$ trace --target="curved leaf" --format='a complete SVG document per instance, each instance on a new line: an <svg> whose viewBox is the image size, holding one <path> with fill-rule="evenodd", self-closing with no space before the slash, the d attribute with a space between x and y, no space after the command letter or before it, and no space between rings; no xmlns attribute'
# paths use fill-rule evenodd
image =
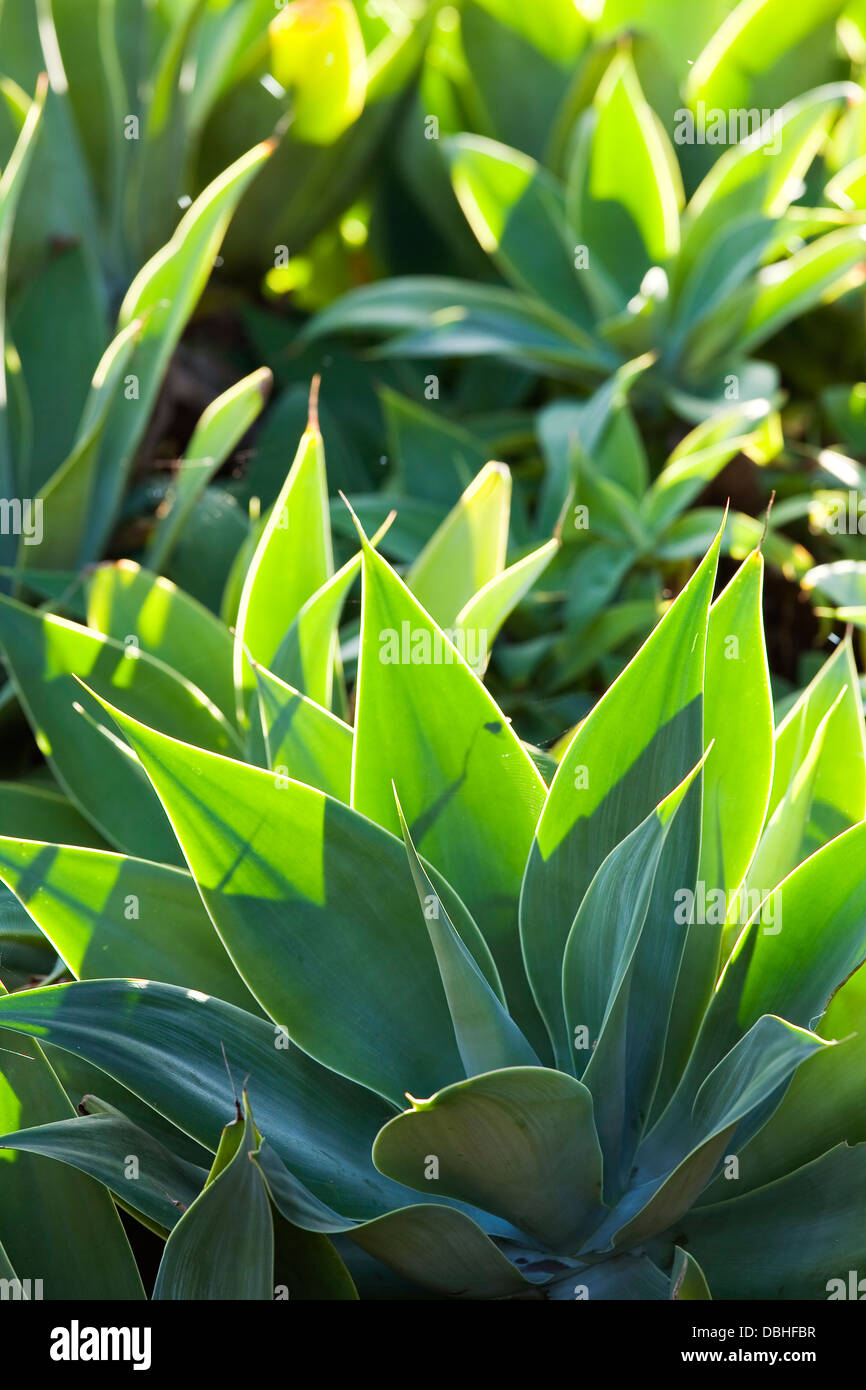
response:
<svg viewBox="0 0 866 1390"><path fill-rule="evenodd" d="M248 682L246 657L269 666L285 634L304 603L323 586L334 572L323 446L315 415L315 385L310 420L291 469L275 502L259 540L244 581L236 625L234 676L240 711L242 715L242 691Z"/></svg>
<svg viewBox="0 0 866 1390"><path fill-rule="evenodd" d="M482 974L454 927L417 854L398 801L397 806L403 838L424 918L436 958L466 1076L471 1076L509 1066L539 1064L537 1057L504 1007L499 996Z"/></svg>
<svg viewBox="0 0 866 1390"><path fill-rule="evenodd" d="M862 1210L866 1201L866 1143L850 1147L842 1144L785 1178L747 1194L692 1211L682 1219L678 1227L718 1299L794 1300L849 1296L848 1270L861 1270L866 1262L866 1226L851 1215Z"/></svg>
<svg viewBox="0 0 866 1390"><path fill-rule="evenodd" d="M153 1300L269 1300L273 1298L274 1237L271 1210L264 1181L251 1159L258 1150L261 1141L245 1103L245 1118L235 1120L230 1128L241 1128L232 1157L220 1168L222 1145L205 1187L172 1230L165 1247L153 1291Z"/></svg>
<svg viewBox="0 0 866 1390"><path fill-rule="evenodd" d="M402 843L354 811L313 788L170 740L114 711L159 793L212 919L243 979L270 1015L313 1057L397 1103L410 1086L433 1089L460 1074L460 1061L433 951L419 914ZM444 882L439 887L468 941L480 955L484 948L464 907Z"/></svg>
<svg viewBox="0 0 866 1390"><path fill-rule="evenodd" d="M500 1216L549 1248L565 1253L576 1248L591 1223L601 1215L601 1154L593 1120L592 1100L584 1085L564 1074L537 1067L511 1067L451 1085L428 1100L413 1100L413 1109L391 1120L377 1136L372 1154L379 1170L412 1188L425 1190L432 1155L437 1159L436 1180L440 1191Z"/></svg>
<svg viewBox="0 0 866 1390"><path fill-rule="evenodd" d="M702 695L706 631L719 543L718 535L705 560L630 664L578 728L560 763L547 797L527 863L521 899L521 935L528 976L561 1064L570 1069L572 1047L563 1023L561 984L562 956L575 911L602 861L694 767L702 754Z"/></svg>
<svg viewBox="0 0 866 1390"><path fill-rule="evenodd" d="M269 394L273 379L270 369L262 368L243 379L211 403L199 421L187 448L176 478L161 508L147 554L147 566L156 573L163 569L180 533L207 484L225 462L261 413Z"/></svg>
<svg viewBox="0 0 866 1390"><path fill-rule="evenodd" d="M347 804L350 799L353 740L353 730L327 710L281 681L270 672L256 664L255 671L261 728L260 738L254 723L251 729L251 745L262 743L265 760L268 767L314 787Z"/></svg>
<svg viewBox="0 0 866 1390"><path fill-rule="evenodd" d="M207 1172L177 1156L139 1126L134 1124L113 1107L100 1103L99 1113L47 1123L0 1136L0 1148L36 1154L61 1162L89 1175L113 1191L121 1201L161 1232L169 1231L205 1185Z"/></svg>
<svg viewBox="0 0 866 1390"><path fill-rule="evenodd" d="M7 884L77 978L92 979L123 975L159 979L171 984L200 989L257 1013L257 1005L235 970L209 920L193 878L179 869L99 850L0 837L0 879Z"/></svg>
<svg viewBox="0 0 866 1390"><path fill-rule="evenodd" d="M233 1094L227 1065L237 1077L250 1076L248 1087L254 1106L276 1152L314 1195L360 1219L378 1215L401 1200L400 1189L376 1173L369 1156L374 1136L389 1117L390 1107L378 1097L318 1065L297 1047L289 1046L283 1032L262 1019L199 992L146 981L105 980L49 987L0 998L0 1026L39 1037L93 1063L213 1153Z"/></svg>
<svg viewBox="0 0 866 1390"><path fill-rule="evenodd" d="M233 642L228 629L207 609L168 580L151 572L128 560L96 566L85 581L88 626L122 643L128 638L135 638L140 649L174 669L207 695L221 712L230 719L234 717L234 690L232 676Z"/></svg>
<svg viewBox="0 0 866 1390"><path fill-rule="evenodd" d="M58 617L42 615L4 598L0 603L0 638L14 684L40 748L67 793L112 844L155 860L176 861L178 851L164 816L130 750L105 728L103 711L75 677L84 677L100 690L122 699L127 708L205 746L227 750L237 741L231 726L204 694L154 657Z"/></svg>
<svg viewBox="0 0 866 1390"><path fill-rule="evenodd" d="M135 320L144 318L144 327L130 366L138 386L136 395L117 397L106 425L90 511L86 547L89 554L98 555L111 528L133 455L151 414L169 359L204 289L227 228L240 197L276 147L270 139L251 149L209 184L185 213L171 239L140 271L127 292L119 313L118 330L123 330Z"/></svg>
<svg viewBox="0 0 866 1390"><path fill-rule="evenodd" d="M40 1155L7 1151L0 1153L0 1243L19 1280L42 1279L46 1299L143 1299L144 1293L135 1262L112 1201L104 1187L87 1175L58 1167ZM38 1042L0 1029L0 1132L65 1120L75 1113ZM0 983L0 1006L13 1000Z"/></svg>
<svg viewBox="0 0 866 1390"><path fill-rule="evenodd" d="M504 569L508 536L511 494L511 474L504 464L488 463L464 492L454 508L424 548L406 575L406 583L417 600L439 625L447 629L456 623L458 614L477 592Z"/></svg>
<svg viewBox="0 0 866 1390"><path fill-rule="evenodd" d="M442 872L479 923L499 969L511 1014L535 1047L538 1028L526 986L517 930L517 904L521 874L544 795L544 782L510 725L462 656L421 607L395 573L365 540L362 626L358 676L352 798L356 809L397 833L400 829L391 787L394 782L418 851ZM494 852L490 824L496 826Z"/></svg>

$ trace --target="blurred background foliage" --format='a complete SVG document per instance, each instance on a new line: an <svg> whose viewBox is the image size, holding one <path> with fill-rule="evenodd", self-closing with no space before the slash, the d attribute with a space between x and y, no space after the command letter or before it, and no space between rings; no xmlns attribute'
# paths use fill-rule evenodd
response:
<svg viewBox="0 0 866 1390"><path fill-rule="evenodd" d="M724 547L729 571L764 534L769 655L781 703L809 680L834 636L866 622L866 553L857 523L866 436L863 295L866 206L865 0L706 0L535 0L291 0L0 0L0 297L5 378L0 394L0 493L44 501L44 540L0 535L6 588L77 617L82 568L108 556L138 559L229 619L238 581L305 425L310 378L318 372L338 560L352 555L356 541L342 490L370 532L397 511L381 550L407 571L487 460L505 461L514 482L507 559L513 564L556 536L560 549L506 623L487 677L526 739L551 745L591 707L689 576L730 504ZM344 660L351 674L358 615L357 592L345 607ZM0 701L6 720L20 718L9 686Z"/></svg>

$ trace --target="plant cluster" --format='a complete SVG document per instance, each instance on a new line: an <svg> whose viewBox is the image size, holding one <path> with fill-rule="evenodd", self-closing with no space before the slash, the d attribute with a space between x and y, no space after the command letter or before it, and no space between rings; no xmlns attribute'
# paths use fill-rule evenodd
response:
<svg viewBox="0 0 866 1390"><path fill-rule="evenodd" d="M862 381L866 216L866 19L857 0L717 0L701 6L598 0L0 0L0 1297L164 1299L827 1299L866 1263L866 877L866 748L860 675L866 631L866 385ZM147 1276L144 1239L164 1242L155 1284Z"/></svg>

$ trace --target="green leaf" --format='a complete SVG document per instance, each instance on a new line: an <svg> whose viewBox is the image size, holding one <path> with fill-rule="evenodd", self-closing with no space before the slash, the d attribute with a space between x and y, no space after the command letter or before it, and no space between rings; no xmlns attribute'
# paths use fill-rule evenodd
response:
<svg viewBox="0 0 866 1390"><path fill-rule="evenodd" d="M835 437L844 440L859 453L866 447L866 383L857 383L852 386L846 385L831 387L824 390L821 395L821 404L829 420L830 426L835 433Z"/></svg>
<svg viewBox="0 0 866 1390"><path fill-rule="evenodd" d="M391 1120L377 1136L372 1154L379 1169L408 1186L424 1191L431 1154L438 1159L437 1190L497 1214L548 1248L566 1252L578 1246L589 1225L601 1215L601 1154L593 1120L592 1101L587 1089L573 1078L539 1067L510 1067L451 1085L428 1100L413 1100L413 1109Z"/></svg>
<svg viewBox="0 0 866 1390"><path fill-rule="evenodd" d="M580 632L580 647L575 651L574 630L569 628L554 646L556 667L551 684L552 690L565 690L575 681L590 671L610 653L627 645L632 647L651 631L660 616L657 602L650 600L634 600L611 605L585 624L579 622L574 625ZM564 751L570 741L575 729L568 730L561 745Z"/></svg>
<svg viewBox="0 0 866 1390"><path fill-rule="evenodd" d="M122 201L118 216L125 214L126 238L145 249L161 243L174 223L176 202L180 198L185 146L189 133L188 126L189 84L184 78L184 68L194 61L194 45L198 37L199 26L208 7L207 0L184 0L157 30L151 25L150 35L151 53L147 62L147 87L135 103L142 110L139 155L128 161L119 156L117 177L125 186L115 192ZM103 22L104 29L113 26L113 16ZM135 99L130 90L128 100L130 105ZM136 82L132 76L129 86Z"/></svg>
<svg viewBox="0 0 866 1390"><path fill-rule="evenodd" d="M44 512L43 538L38 548L38 565L56 569L76 568L87 556L84 538L88 526L98 459L109 413L143 330L144 319L134 319L108 346L96 369L74 444L68 456L41 489L39 496ZM32 550L25 538L19 547L17 559L20 567L29 569L37 562Z"/></svg>
<svg viewBox="0 0 866 1390"><path fill-rule="evenodd" d="M493 258L507 279L518 289L537 297L558 315L564 315L590 334L594 326L591 307L581 283L582 271L576 268L574 238L566 221L564 195L555 180L532 159L518 151L480 136L464 135L449 138L446 147L454 189L464 213L481 247Z"/></svg>
<svg viewBox="0 0 866 1390"><path fill-rule="evenodd" d="M113 524L132 458L148 421L171 356L205 286L237 202L275 147L273 141L265 141L237 160L203 191L184 215L170 241L142 268L130 287L119 312L118 330L126 329L134 320L144 319L144 327L130 367L138 382L137 397L116 399L107 423L90 512L87 548L91 555L98 553Z"/></svg>
<svg viewBox="0 0 866 1390"><path fill-rule="evenodd" d="M622 52L613 59L599 86L592 111L587 114L568 181L568 210L578 241L590 248L591 264L597 260L617 284L623 301L638 288L645 270L651 265L664 265L679 249L679 210L684 196L675 157L662 125L643 95L630 53Z"/></svg>
<svg viewBox="0 0 866 1390"><path fill-rule="evenodd" d="M671 1282L647 1256L626 1252L597 1263L576 1266L567 1276L556 1278L545 1287L545 1297L555 1301L573 1301L577 1299L599 1301L667 1301Z"/></svg>
<svg viewBox="0 0 866 1390"><path fill-rule="evenodd" d="M21 360L23 380L32 403L51 399L51 410L39 409L34 412L32 449L27 468L19 468L20 494L34 498L73 447L81 415L82 404L106 345L107 331L103 290L91 248L72 243L54 254L13 300L9 322L14 346ZM63 327L49 338L43 330L45 321L55 321Z"/></svg>
<svg viewBox="0 0 866 1390"><path fill-rule="evenodd" d="M232 1157L221 1165L223 1143L205 1187L169 1234L153 1290L153 1300L272 1300L274 1245L272 1214L265 1184L251 1158L259 1149L261 1140L244 1097L245 1116L232 1122L226 1130L241 1129L243 1134L231 1138L235 1148Z"/></svg>
<svg viewBox="0 0 866 1390"><path fill-rule="evenodd" d="M828 128L841 103L847 99L859 100L859 92L849 83L830 84L805 93L773 112L771 129L728 148L713 165L688 204L683 221L683 243L677 265L677 280L679 284L721 226L730 226L745 214L764 214L771 219L778 218L799 195L803 179L823 141ZM770 157L766 152L770 139L779 150Z"/></svg>
<svg viewBox="0 0 866 1390"><path fill-rule="evenodd" d="M671 1275L671 1283L670 1300L675 1301L711 1301L711 1295L704 1275L697 1262L692 1255L676 1245L674 1263Z"/></svg>
<svg viewBox="0 0 866 1390"><path fill-rule="evenodd" d="M488 463L473 481L406 574L406 583L419 603L441 627L449 629L456 623L458 614L481 588L502 573L505 566L509 526L511 494L511 473L504 464Z"/></svg>
<svg viewBox="0 0 866 1390"><path fill-rule="evenodd" d="M211 612L169 581L127 560L96 566L85 581L88 626L120 642L134 636L140 649L175 670L207 695L226 717L234 718L234 690L232 674L233 644L229 631Z"/></svg>
<svg viewBox="0 0 866 1390"><path fill-rule="evenodd" d="M644 522L638 502L625 487L612 478L606 477L587 455L578 450L575 454L573 467L574 481L574 526L576 532L587 529L591 516L593 532L598 539L631 548L635 553L648 552L652 546L652 535Z"/></svg>
<svg viewBox="0 0 866 1390"><path fill-rule="evenodd" d="M361 571L361 557L359 552L303 603L282 640L270 664L271 673L324 708L331 709L335 702L335 686L339 694L341 681L338 645L338 629L346 599Z"/></svg>
<svg viewBox="0 0 866 1390"><path fill-rule="evenodd" d="M384 560L364 540L364 587L356 711L353 805L360 812L397 833L400 829L392 792L393 780L418 851L442 872L480 924L500 972L512 1016L535 1047L538 1028L525 980L516 925L520 879L545 791L543 780L510 725L470 668ZM496 851L491 853L491 827L495 827Z"/></svg>
<svg viewBox="0 0 866 1390"><path fill-rule="evenodd" d="M721 552L738 561L744 560L751 551L760 547L766 561L781 571L785 578L794 581L811 567L812 558L803 546L765 527L762 522L744 513L732 512L724 513L722 508L691 508L673 524L655 546L656 560L673 561L698 558L703 555L719 529L723 525Z"/></svg>
<svg viewBox="0 0 866 1390"><path fill-rule="evenodd" d="M234 969L202 905L194 880L182 870L98 850L0 837L0 879L7 884L77 978L88 979L122 976L159 979L168 983L206 991L246 1009L256 1010L256 1004Z"/></svg>
<svg viewBox="0 0 866 1390"><path fill-rule="evenodd" d="M396 479L409 497L426 499L451 505L488 461L478 439L463 427L389 388L382 388L380 395L388 436L389 456L392 462Z"/></svg>
<svg viewBox="0 0 866 1390"><path fill-rule="evenodd" d="M527 973L561 1065L571 1068L571 1039L566 1035L562 1009L561 974L563 951L576 909L602 861L696 764L702 753L702 695L705 641L719 542L718 535L705 560L636 656L579 727L563 757L549 791L526 866L521 902L521 935Z"/></svg>
<svg viewBox="0 0 866 1390"><path fill-rule="evenodd" d="M352 1231L350 1239L374 1257L406 1278L442 1296L487 1300L532 1293L532 1286L473 1220L462 1212L446 1206L411 1206L392 1211Z"/></svg>
<svg viewBox="0 0 866 1390"><path fill-rule="evenodd" d="M820 303L830 302L863 283L866 256L866 227L854 227L828 233L794 253L789 259L764 267L750 283L728 298L722 306L700 324L695 334L694 346L686 350L690 370L697 373L708 367L713 358L735 350L738 354L751 352L791 320L801 316Z"/></svg>
<svg viewBox="0 0 866 1390"><path fill-rule="evenodd" d="M408 1088L434 1089L460 1073L460 1062L435 957L419 915L402 843L356 812L308 786L182 744L111 711L140 758L163 802L208 910L238 970L256 998L292 1040L329 1067L398 1103ZM475 954L485 948L464 907L443 882L438 886Z"/></svg>
<svg viewBox="0 0 866 1390"><path fill-rule="evenodd" d="M311 420L300 443L293 465L272 509L253 556L243 586L236 626L234 674L239 716L243 716L243 688L248 684L246 656L269 667L287 630L303 605L334 573L324 453L315 415L315 396L311 400Z"/></svg>
<svg viewBox="0 0 866 1390"><path fill-rule="evenodd" d="M35 99L29 106L14 149L0 178L0 489L8 496L14 496L16 489L16 470L11 451L8 414L6 365L7 349L5 329L6 313L6 293L10 251L14 221L40 129L49 88L47 76L42 75L37 86ZM7 541L2 548L4 552L11 549Z"/></svg>
<svg viewBox="0 0 866 1390"><path fill-rule="evenodd" d="M102 980L24 991L0 1000L0 1024L18 1034L32 1034L94 1064L213 1153L233 1097L227 1065L237 1077L250 1076L249 1090L258 1115L276 1152L316 1197L359 1219L376 1216L401 1201L400 1189L376 1173L369 1156L374 1136L390 1116L390 1107L379 1098L317 1064L299 1048L289 1045L284 1030L222 1001L188 989L146 981Z"/></svg>
<svg viewBox="0 0 866 1390"><path fill-rule="evenodd" d="M773 718L761 610L763 565L760 554L753 551L712 606L709 619L705 679L704 739L710 747L704 772L700 861L696 887L705 897L715 891L724 891L726 907L716 916L691 913L670 1023L663 1070L654 1100L656 1111L668 1100L685 1065L717 981L721 962L725 916L750 864L764 824L773 768Z"/></svg>
<svg viewBox="0 0 866 1390"><path fill-rule="evenodd" d="M466 122L461 112L465 101L470 104L480 128L540 159L544 158L559 109L569 88L570 60L566 55L574 55L577 36L573 31L554 57L550 51L565 31L546 5L544 12L530 19L528 9L521 5L521 15L503 23L505 4L471 3L460 10L459 45L454 56L466 70L457 95L459 103L450 120L456 130ZM428 92L432 69L441 84L445 73L428 60L425 76ZM422 111L444 105L421 90ZM535 42L540 28L546 31L543 43ZM581 21L576 6L567 5L576 20ZM558 10L566 8L556 0ZM509 9L518 9L510 0Z"/></svg>
<svg viewBox="0 0 866 1390"><path fill-rule="evenodd" d="M704 738L714 743L705 768L700 878L709 886L732 890L740 886L754 853L764 824L773 772L773 717L762 619L763 561L759 552L752 552L710 609L706 660Z"/></svg>
<svg viewBox="0 0 866 1390"><path fill-rule="evenodd" d="M555 63L569 64L578 57L589 36L589 27L587 19L570 0L548 0L542 8L534 9L525 5L519 0L476 0L480 6L502 24L520 34Z"/></svg>
<svg viewBox="0 0 866 1390"><path fill-rule="evenodd" d="M860 968L837 992L819 1025L822 1037L841 1039L835 1047L818 1052L798 1069L780 1105L742 1152L737 1190L739 1195L778 1180L803 1165L813 1161L842 1141L852 1145L866 1141L866 1117L862 1106L864 1067L866 1063L866 1008L866 973ZM727 1181L721 1176L703 1196L707 1205L731 1195Z"/></svg>
<svg viewBox="0 0 866 1390"><path fill-rule="evenodd" d="M468 650L470 643L490 653L496 636L521 599L526 595L558 551L560 543L555 537L531 552L493 578L471 597L457 615L456 627L464 632L464 645Z"/></svg>
<svg viewBox="0 0 866 1390"><path fill-rule="evenodd" d="M815 1028L835 991L866 960L866 894L856 865L866 839L866 825L860 824L837 837L797 867L766 902L755 911L740 936L707 1009L688 1064L665 1113L656 1126L655 1137L677 1134L705 1077L759 1019L767 1014L778 1014L800 1028Z"/></svg>
<svg viewBox="0 0 866 1390"><path fill-rule="evenodd" d="M344 332L380 332L393 335L404 329L402 336L392 338L380 355L407 355L412 357L497 355L519 364L558 370L602 370L617 364L612 352L601 344L588 344L584 333L536 301L510 290L443 277L397 277L350 291L316 316L301 337L314 338Z"/></svg>
<svg viewBox="0 0 866 1390"><path fill-rule="evenodd" d="M121 698L128 709L164 725L174 733L210 747L229 749L236 739L225 719L202 693L156 659L61 618L41 615L5 598L0 603L0 638L13 682L37 742L63 789L110 843L155 860L177 861L177 846L170 829L130 751L105 729L104 712L75 676L86 677L97 689Z"/></svg>
<svg viewBox="0 0 866 1390"><path fill-rule="evenodd" d="M436 957L465 1074L469 1077L508 1066L539 1065L537 1057L503 1006L500 996L482 974L470 953L462 942L417 854L398 801L397 806L403 838L425 922Z"/></svg>
<svg viewBox="0 0 866 1390"><path fill-rule="evenodd" d="M32 785L20 782L0 782L0 834L32 840L47 833L53 842L68 845L78 845L101 849L106 847L104 840L66 797L47 786Z"/></svg>
<svg viewBox="0 0 866 1390"><path fill-rule="evenodd" d="M339 1215L309 1192L294 1176L281 1160L276 1152L264 1140L253 1161L259 1169L267 1186L270 1198L277 1211L289 1222L298 1227L316 1233L338 1233L351 1229L356 1223Z"/></svg>
<svg viewBox="0 0 866 1390"><path fill-rule="evenodd" d="M672 1166L668 1146L651 1134L644 1155L639 1150L634 1186L591 1239L594 1249L605 1249L604 1240L610 1239L612 1249L640 1244L679 1221L703 1189L730 1144L740 1122L766 1105L786 1083L799 1064L819 1050L833 1045L774 1016L762 1016L708 1076L698 1091L688 1120L678 1111L677 1148L687 1156ZM670 1129L662 1119L660 1126L666 1139Z"/></svg>
<svg viewBox="0 0 866 1390"><path fill-rule="evenodd" d="M758 915L751 928L751 953L738 1009L741 1026L747 1026L763 1012L777 1012L804 1027L811 1027L827 1006L834 991L866 957L866 887L857 871L857 861L866 843L866 826L862 823L845 832L800 865L777 889L778 904L771 924ZM825 737L825 750L832 722Z"/></svg>
<svg viewBox="0 0 866 1390"><path fill-rule="evenodd" d="M130 1122L119 1110L88 1096L88 1107L99 1106L97 1113L35 1126L0 1136L0 1148L35 1154L58 1161L90 1176L114 1192L123 1204L133 1210L161 1233L169 1231L201 1190L207 1177L206 1171L183 1160L139 1126Z"/></svg>
<svg viewBox="0 0 866 1390"><path fill-rule="evenodd" d="M850 1147L841 1145L786 1177L750 1193L692 1211L683 1218L678 1228L703 1270L718 1299L796 1300L848 1296L848 1269L861 1270L866 1260L866 1233L862 1222L852 1219L852 1212L860 1211L866 1192L866 1143Z"/></svg>
<svg viewBox="0 0 866 1390"><path fill-rule="evenodd" d="M768 403L752 400L717 414L691 431L676 447L641 501L641 508L648 526L660 532L668 526L751 440L756 430L768 414Z"/></svg>
<svg viewBox="0 0 866 1390"><path fill-rule="evenodd" d="M783 0L751 0L751 3L738 5L729 13L692 65L688 78L687 92L690 102L701 100L709 107L735 108L755 104L755 79L770 71L799 44L811 38L812 44L823 43L823 37L813 32L827 21L833 21L844 6L844 0L816 0L808 6L791 6Z"/></svg>
<svg viewBox="0 0 866 1390"><path fill-rule="evenodd" d="M823 746L815 776L811 820L797 858L803 857L849 826L863 820L866 815L866 749L857 675L850 642L842 641L783 719L776 732L773 782L768 809L768 817L773 814L789 788L802 758L801 748L808 748L829 710L839 702L833 718L826 726Z"/></svg>
<svg viewBox="0 0 866 1390"><path fill-rule="evenodd" d="M846 211L857 209L861 211L866 209L866 156L860 156L837 171L825 186L825 196L840 208Z"/></svg>
<svg viewBox="0 0 866 1390"><path fill-rule="evenodd" d="M327 710L276 678L272 673L257 665L255 669L261 725L261 735L267 767L305 783L347 804L350 800L353 744L353 730Z"/></svg>
<svg viewBox="0 0 866 1390"><path fill-rule="evenodd" d="M213 401L203 414L197 425L180 465L179 471L161 508L147 554L148 568L157 573L162 570L196 503L209 482L233 452L262 411L271 389L273 378L269 369L263 368L248 376Z"/></svg>
<svg viewBox="0 0 866 1390"><path fill-rule="evenodd" d="M359 1295L348 1269L331 1241L324 1235L295 1226L274 1211L274 1285L277 1298L287 1297L294 1301L358 1301Z"/></svg>
<svg viewBox="0 0 866 1390"><path fill-rule="evenodd" d="M809 744L805 740L807 708L801 705L799 720L799 748L794 772L783 797L767 820L743 885L743 894L748 901L748 893L756 891L762 899L783 880L801 862L803 845L812 810L816 777L821 760L827 727L845 696L841 691L836 702L825 715Z"/></svg>
<svg viewBox="0 0 866 1390"><path fill-rule="evenodd" d="M144 1294L135 1262L109 1194L98 1182L78 1172L61 1170L41 1156L7 1151L0 1153L0 1243L19 1280L42 1279L46 1299L142 1299ZM0 1133L65 1120L75 1113L38 1043L0 1029ZM0 982L0 1006L16 997L7 995Z"/></svg>
<svg viewBox="0 0 866 1390"><path fill-rule="evenodd" d="M645 451L627 402L629 388L654 360L648 355L622 365L585 401L554 401L538 413L537 432L546 465L539 506L538 525L542 531L553 530L563 517L563 510L569 499L577 458L584 456L593 462L600 473L617 483L635 498L641 498L649 484L649 466Z"/></svg>
<svg viewBox="0 0 866 1390"><path fill-rule="evenodd" d="M743 285L762 263L779 254L775 246L782 223L769 218L764 212L745 212L738 216L733 208L731 220L724 220L712 230L696 255L678 290L673 308L667 351L678 358L689 335L693 330L699 342L701 323ZM789 230L786 241L793 235Z"/></svg>
<svg viewBox="0 0 866 1390"><path fill-rule="evenodd" d="M866 564L853 560L844 560L814 567L803 577L802 584L805 589L814 591L837 611L840 620L849 621L859 628L866 627Z"/></svg>
<svg viewBox="0 0 866 1390"><path fill-rule="evenodd" d="M566 1025L577 1049L592 1045L582 1079L593 1098L598 1133L604 1155L606 1201L615 1202L628 1185L635 1151L648 1117L661 1065L688 927L675 912L678 889L695 881L699 851L700 762L652 814L605 859L583 898L565 947L562 977Z"/></svg>

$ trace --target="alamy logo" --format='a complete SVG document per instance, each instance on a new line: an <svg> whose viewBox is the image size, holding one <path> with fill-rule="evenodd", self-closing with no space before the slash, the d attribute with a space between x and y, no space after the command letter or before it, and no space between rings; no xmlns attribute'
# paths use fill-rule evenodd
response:
<svg viewBox="0 0 866 1390"><path fill-rule="evenodd" d="M424 627L414 629L409 621L403 621L399 632L391 627L380 632L379 661L384 664L421 665L452 665L459 654L475 672L481 672L486 665L487 651L487 629L444 629L444 635Z"/></svg>
<svg viewBox="0 0 866 1390"><path fill-rule="evenodd" d="M73 1320L68 1327L55 1327L51 1333L50 1358L59 1362L88 1361L116 1361L132 1362L134 1370L148 1370L151 1365L151 1345L152 1333L150 1328L80 1326L78 1320Z"/></svg>
<svg viewBox="0 0 866 1390"><path fill-rule="evenodd" d="M721 925L730 924L745 926L756 914L765 935L777 935L782 926L781 892L777 890L741 889L726 893L724 889L708 888L705 882L698 880L694 891L685 887L674 892L674 919L677 924Z"/></svg>
<svg viewBox="0 0 866 1390"><path fill-rule="evenodd" d="M31 546L41 544L43 537L43 499L0 498L0 534L23 536L24 544Z"/></svg>
<svg viewBox="0 0 866 1390"><path fill-rule="evenodd" d="M781 148L781 126L777 111L769 109L745 108L727 109L707 107L705 102L697 101L694 112L689 108L678 108L675 112L674 141L678 144L736 145L750 139L768 155L777 154Z"/></svg>
<svg viewBox="0 0 866 1390"><path fill-rule="evenodd" d="M847 1300L862 1301L866 1300L866 1278L859 1278L859 1271L849 1270L846 1279L839 1277L829 1279L825 1285L829 1301Z"/></svg>
<svg viewBox="0 0 866 1390"><path fill-rule="evenodd" d="M824 508L824 525L827 533L837 535L842 534L861 535L866 534L866 498L854 490L849 490L846 497L839 497L829 500Z"/></svg>

